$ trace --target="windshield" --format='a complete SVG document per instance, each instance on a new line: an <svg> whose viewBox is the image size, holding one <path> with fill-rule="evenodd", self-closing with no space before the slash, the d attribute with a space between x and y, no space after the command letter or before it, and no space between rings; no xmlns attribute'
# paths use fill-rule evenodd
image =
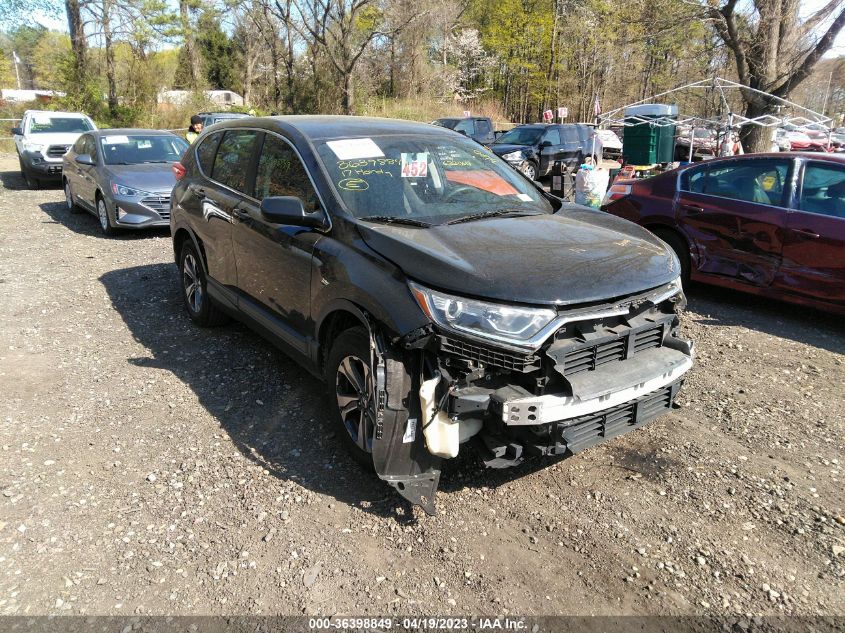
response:
<svg viewBox="0 0 845 633"><path fill-rule="evenodd" d="M544 130L530 127L517 127L500 136L493 144L534 145L538 142Z"/></svg>
<svg viewBox="0 0 845 633"><path fill-rule="evenodd" d="M46 133L82 133L93 129L88 120L80 117L56 117L35 115L31 120L29 126L29 133L33 134Z"/></svg>
<svg viewBox="0 0 845 633"><path fill-rule="evenodd" d="M442 127L450 129L454 129L457 124L459 123L459 119L439 119L435 121L432 124Z"/></svg>
<svg viewBox="0 0 845 633"><path fill-rule="evenodd" d="M522 214L553 213L553 207L532 184L488 150L470 140L429 135L392 135L369 138L347 139L317 143L317 152L339 196L350 213L358 218L375 217L405 222L423 222L429 224L440 224L481 213L507 213Z"/></svg>
<svg viewBox="0 0 845 633"><path fill-rule="evenodd" d="M187 141L173 135L105 135L100 140L105 164L111 165L153 163L165 163L178 162L188 147Z"/></svg>

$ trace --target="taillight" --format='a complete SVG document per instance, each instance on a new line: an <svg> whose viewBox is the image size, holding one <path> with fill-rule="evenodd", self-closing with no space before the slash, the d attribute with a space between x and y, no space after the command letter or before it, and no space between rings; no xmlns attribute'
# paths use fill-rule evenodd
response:
<svg viewBox="0 0 845 633"><path fill-rule="evenodd" d="M181 163L177 162L172 165L172 169L176 180L179 181L186 175L186 169Z"/></svg>
<svg viewBox="0 0 845 633"><path fill-rule="evenodd" d="M631 185L614 184L610 187L605 196L601 204L604 205L624 197L630 194L632 189Z"/></svg>

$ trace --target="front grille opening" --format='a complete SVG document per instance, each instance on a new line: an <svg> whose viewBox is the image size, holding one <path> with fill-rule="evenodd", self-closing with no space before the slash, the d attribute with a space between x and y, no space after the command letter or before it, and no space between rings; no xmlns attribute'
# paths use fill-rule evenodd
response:
<svg viewBox="0 0 845 633"><path fill-rule="evenodd" d="M489 366L493 366L513 371L525 373L539 368L539 360L535 355L490 348L485 346L449 337L441 337L441 351L474 363Z"/></svg>

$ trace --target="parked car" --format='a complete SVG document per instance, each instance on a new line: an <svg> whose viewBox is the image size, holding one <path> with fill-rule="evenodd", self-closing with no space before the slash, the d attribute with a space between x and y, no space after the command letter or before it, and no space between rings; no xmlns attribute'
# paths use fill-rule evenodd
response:
<svg viewBox="0 0 845 633"><path fill-rule="evenodd" d="M494 142L495 138L492 119L485 117L464 117L462 118L443 118L432 121L433 125L447 128L463 134L481 144L485 145L489 145Z"/></svg>
<svg viewBox="0 0 845 633"><path fill-rule="evenodd" d="M89 132L82 135L64 156L63 181L67 208L71 211L85 210L97 215L103 234L110 235L120 229L139 229L160 226L169 226L171 191L176 181L172 167L189 147L185 140L169 132L143 129L110 129Z"/></svg>
<svg viewBox="0 0 845 633"><path fill-rule="evenodd" d="M203 122L204 128L220 122L251 117L252 115L244 113L225 111L219 112L201 112L196 114L203 118Z"/></svg>
<svg viewBox="0 0 845 633"><path fill-rule="evenodd" d="M29 188L38 188L43 181L60 181L62 176L62 157L68 149L84 132L97 129L93 121L86 115L79 113L51 111L27 110L24 114L19 127L14 127L11 131L14 138L21 174Z"/></svg>
<svg viewBox="0 0 845 633"><path fill-rule="evenodd" d="M603 129L591 128L592 133L587 145L586 145L588 152L600 156L605 159L620 161L622 160L622 151L623 145L621 140L615 132L609 129Z"/></svg>
<svg viewBox="0 0 845 633"><path fill-rule="evenodd" d="M818 143L811 139L807 133L792 126L786 126L783 128L786 138L790 144L791 151L819 151Z"/></svg>
<svg viewBox="0 0 845 633"><path fill-rule="evenodd" d="M653 231L676 251L686 278L814 307L845 315L845 157L834 154L777 153L744 155L714 160L676 170L645 180L616 184L608 194L604 209L614 215L637 223Z"/></svg>
<svg viewBox="0 0 845 633"><path fill-rule="evenodd" d="M692 130L693 138L693 157L707 158L715 156L718 152L718 140L715 132L709 129L699 127ZM685 161L689 161L690 141L690 129L679 130L675 140L675 154L676 160Z"/></svg>
<svg viewBox="0 0 845 633"><path fill-rule="evenodd" d="M566 170L575 170L584 160L585 156L590 155L589 142L592 132L587 124L529 124L518 126L498 137L490 147L492 151L532 180L549 174L555 162L560 160Z"/></svg>
<svg viewBox="0 0 845 633"><path fill-rule="evenodd" d="M244 321L325 380L335 425L354 456L408 499L432 512L442 459L456 457L462 444L472 439L488 466L516 466L528 455L567 455L639 426L668 410L692 361L690 344L679 337L677 312L684 304L678 260L667 246L640 227L599 212L564 203L538 188L480 145L450 130L412 122L352 117L300 116L231 121L197 139L182 160L171 200L173 245L187 314L199 326L219 325L230 315Z"/></svg>

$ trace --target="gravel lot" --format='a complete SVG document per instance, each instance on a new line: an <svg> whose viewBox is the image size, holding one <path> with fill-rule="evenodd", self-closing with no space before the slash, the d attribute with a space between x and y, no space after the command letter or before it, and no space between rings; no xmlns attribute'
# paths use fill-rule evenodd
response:
<svg viewBox="0 0 845 633"><path fill-rule="evenodd" d="M682 407L639 431L564 461L531 463L513 471L485 471L470 453L449 464L441 480L437 516L428 518L348 459L329 422L321 385L239 324L205 331L193 327L183 313L167 232L100 237L94 216L67 213L60 188L24 191L14 155L0 156L0 448L0 614L641 614L845 614L845 434L845 328L837 318L728 292L693 287L683 329L697 344L698 360L680 396Z"/></svg>

